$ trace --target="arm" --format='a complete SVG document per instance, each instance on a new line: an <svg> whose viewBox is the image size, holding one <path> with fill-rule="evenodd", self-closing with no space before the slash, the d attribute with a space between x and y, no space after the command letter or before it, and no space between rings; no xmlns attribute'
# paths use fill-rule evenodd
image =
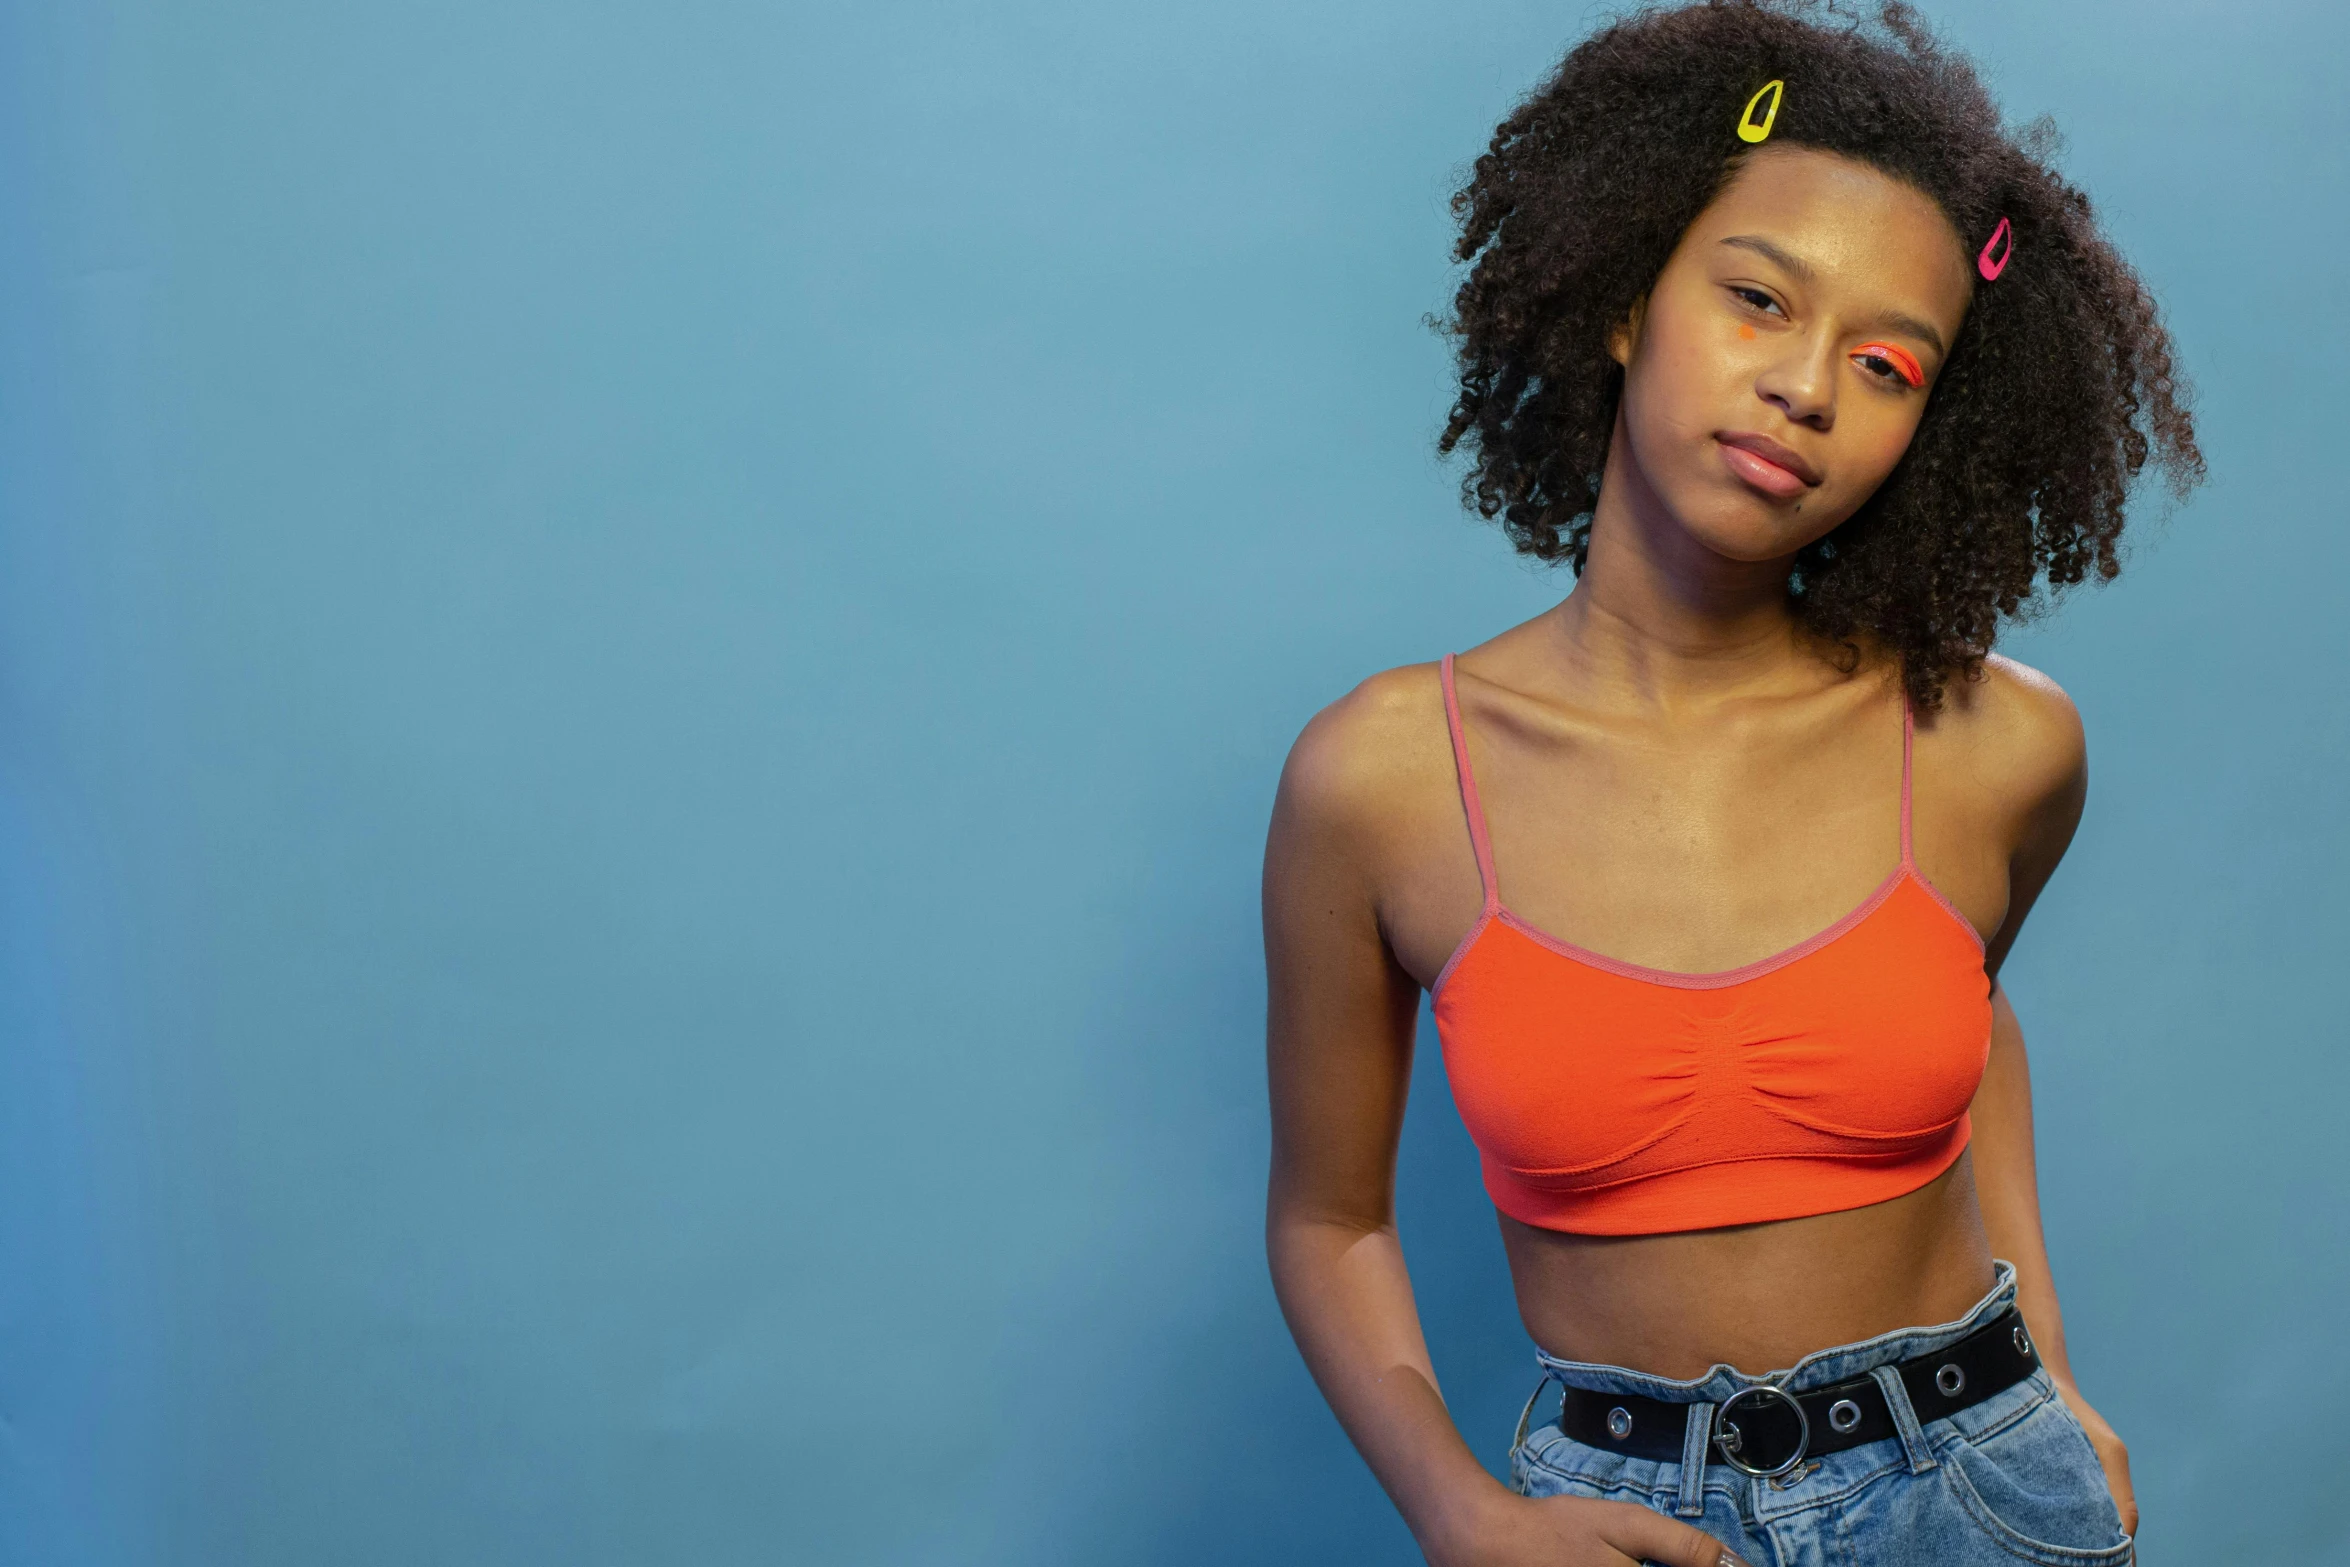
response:
<svg viewBox="0 0 2350 1567"><path fill-rule="evenodd" d="M2011 1261L2017 1270L2018 1302L2040 1356L2066 1402L2081 1422L2106 1472L2124 1529L2135 1534L2139 1525L2126 1447L2107 1422L2082 1396L2070 1369L2062 1318L2043 1235L2037 1191L2029 1060L2019 1021L1996 976L2024 920L2068 848L2086 800L2086 747L2077 713L2061 691L2044 677L2001 660L2015 672L2013 722L2002 726L2014 748L2025 807L2009 860L2009 909L1987 949L1987 966L1994 978L1992 1039L1985 1074L1971 1107L1973 1161L1982 1214L1993 1253Z"/></svg>
<svg viewBox="0 0 2350 1567"><path fill-rule="evenodd" d="M2125 1530L2135 1535L2139 1525L2125 1444L2081 1394L2069 1365L2062 1318L2043 1239L2037 1192L2028 1059L2020 1026L2003 990L1993 991L1994 1020L1990 1060L1972 1109L1975 1176L1986 1228L1995 1255L2009 1259L2017 1269L2018 1303L2041 1359L2069 1407L2080 1420L2104 1468Z"/></svg>
<svg viewBox="0 0 2350 1567"><path fill-rule="evenodd" d="M1446 1411L1419 1321L1392 1210L1394 1171L1413 1046L1419 987L1396 963L1382 933L1375 890L1382 820L1392 820L1393 772L1414 751L1404 719L1425 722L1426 694L1397 690L1398 677L1383 677L1316 718L1291 753L1276 803L1265 863L1264 916L1268 979L1268 1062L1273 1139L1266 1240L1276 1294L1302 1355L1334 1412L1433 1562L1443 1567L1619 1567L1644 1559L1681 1567L1716 1567L1726 1554L1712 1537L1635 1505L1570 1498L1526 1500L1496 1484L1471 1453Z"/></svg>

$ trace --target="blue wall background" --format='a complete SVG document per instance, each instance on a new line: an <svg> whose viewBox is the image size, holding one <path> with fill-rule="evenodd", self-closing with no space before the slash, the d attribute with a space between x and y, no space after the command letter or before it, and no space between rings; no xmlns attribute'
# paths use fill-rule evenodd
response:
<svg viewBox="0 0 2350 1567"><path fill-rule="evenodd" d="M1301 1372L1264 1280L1256 859L1278 761L1304 718L1368 671L1472 643L1564 590L1459 515L1430 439L1444 400L1445 192L1497 118L1590 20L1572 5L921 3L49 4L0 9L0 1558L49 1564L1408 1562L1412 1547ZM2339 951L2350 930L2341 450L2349 20L2315 1L1940 5L2018 115L2057 114L2075 173L2165 297L2201 392L2212 486L2141 542L2126 578L2015 645L2071 688L2090 724L2095 784L2084 831L2007 972L2036 1054L2048 1223L2083 1379L2136 1450L2148 1563L2348 1562L2341 1301L2350 1282ZM1463 1135L1425 1062L1407 1137L1404 1222L1439 1363L1465 1429L1497 1460L1530 1364Z"/></svg>

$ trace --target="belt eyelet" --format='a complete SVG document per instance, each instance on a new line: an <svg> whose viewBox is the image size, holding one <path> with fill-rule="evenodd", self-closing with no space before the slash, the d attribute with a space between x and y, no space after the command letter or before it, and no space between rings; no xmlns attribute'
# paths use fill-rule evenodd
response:
<svg viewBox="0 0 2350 1567"><path fill-rule="evenodd" d="M1953 1363L1946 1363L1935 1371L1935 1385L1945 1398L1955 1398L1964 1390L1966 1379L1963 1369Z"/></svg>
<svg viewBox="0 0 2350 1567"><path fill-rule="evenodd" d="M1831 1407L1828 1414L1829 1425L1837 1434L1848 1434L1862 1423L1863 1413L1859 1405L1851 1399L1839 1399Z"/></svg>
<svg viewBox="0 0 2350 1567"><path fill-rule="evenodd" d="M1618 1406L1609 1410L1605 1422L1607 1431L1611 1438L1620 1441L1628 1437L1633 1428L1633 1418L1626 1408Z"/></svg>

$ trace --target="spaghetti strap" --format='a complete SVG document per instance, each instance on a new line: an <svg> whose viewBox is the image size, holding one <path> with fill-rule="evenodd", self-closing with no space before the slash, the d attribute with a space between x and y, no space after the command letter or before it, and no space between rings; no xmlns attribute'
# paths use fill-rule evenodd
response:
<svg viewBox="0 0 2350 1567"><path fill-rule="evenodd" d="M1906 691L1903 695L1903 740L1900 794L1900 843L1901 865L1905 868L1914 869L1912 837L1912 757L1914 725L1912 709Z"/></svg>
<svg viewBox="0 0 2350 1567"><path fill-rule="evenodd" d="M1498 887L1490 839L1468 752L1454 679L1454 655L1447 653L1440 663L1440 680L1461 798L1483 891L1484 913L1491 914L1499 908ZM1905 792L1904 836L1905 856L1907 824Z"/></svg>

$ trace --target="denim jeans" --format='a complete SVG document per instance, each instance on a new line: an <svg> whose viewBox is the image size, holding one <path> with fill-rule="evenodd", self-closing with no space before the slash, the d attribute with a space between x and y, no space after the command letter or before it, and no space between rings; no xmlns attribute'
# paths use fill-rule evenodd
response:
<svg viewBox="0 0 2350 1567"><path fill-rule="evenodd" d="M1521 1436L1510 1453L1514 1487L1528 1496L1570 1495L1640 1503L1711 1533L1754 1567L1962 1567L2040 1563L2055 1567L2105 1567L2133 1560L2101 1466L2080 1424L2057 1394L2046 1370L1968 1408L1921 1426L1892 1365L1954 1343L2013 1304L2014 1270L2001 1261L1993 1290L1956 1323L1895 1331L1811 1354L1787 1372L1755 1377L1721 1365L1691 1382L1539 1355L1546 1378L1577 1388L1709 1406L1766 1381L1796 1393L1873 1372L1893 1409L1899 1436L1808 1460L1778 1480L1752 1479L1710 1455L1703 1444L1706 1416L1691 1420L1682 1463L1663 1463L1594 1448L1564 1436L1555 1422Z"/></svg>

